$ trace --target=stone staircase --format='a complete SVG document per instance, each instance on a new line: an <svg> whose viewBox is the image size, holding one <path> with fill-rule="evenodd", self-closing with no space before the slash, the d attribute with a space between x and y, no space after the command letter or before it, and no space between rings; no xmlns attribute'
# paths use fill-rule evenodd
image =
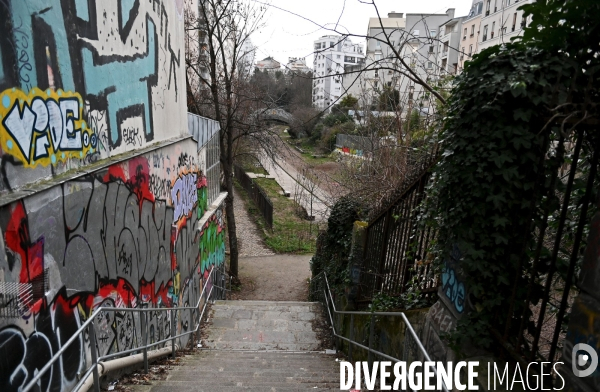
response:
<svg viewBox="0 0 600 392"><path fill-rule="evenodd" d="M183 360L182 366L178 366L171 370L166 380L157 382L147 391L154 392L209 392L246 390L251 391L274 391L339 390L339 365L334 355L328 355L321 351L321 344L312 325L320 317L320 304L301 302L234 301L218 301L213 305L209 321L208 336L202 341L206 347L195 354L186 356Z"/></svg>

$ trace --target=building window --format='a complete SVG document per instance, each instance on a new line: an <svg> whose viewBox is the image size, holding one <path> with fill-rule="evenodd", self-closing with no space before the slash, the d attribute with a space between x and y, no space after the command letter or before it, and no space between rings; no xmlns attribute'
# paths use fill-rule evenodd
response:
<svg viewBox="0 0 600 392"><path fill-rule="evenodd" d="M330 42L330 48L333 48L334 46L334 42Z"/></svg>
<svg viewBox="0 0 600 392"><path fill-rule="evenodd" d="M430 69L434 68L433 67L433 64L430 60L427 64L427 68Z"/></svg>
<svg viewBox="0 0 600 392"><path fill-rule="evenodd" d="M473 52L473 46L472 43L469 47L469 56L470 58Z"/></svg>
<svg viewBox="0 0 600 392"><path fill-rule="evenodd" d="M510 31L515 31L517 17L517 13L514 13L513 18L512 26L512 30Z"/></svg>
<svg viewBox="0 0 600 392"><path fill-rule="evenodd" d="M381 60L382 56L381 54L375 54L375 61L377 61Z"/></svg>
<svg viewBox="0 0 600 392"><path fill-rule="evenodd" d="M486 5L486 12L485 14L486 16L490 14L490 6L491 0L487 0Z"/></svg>
<svg viewBox="0 0 600 392"><path fill-rule="evenodd" d="M434 51L434 46L432 45L430 46L429 47L429 53L433 53Z"/></svg>
<svg viewBox="0 0 600 392"><path fill-rule="evenodd" d="M467 32L467 28L464 28L464 31L463 40L466 40Z"/></svg>
<svg viewBox="0 0 600 392"><path fill-rule="evenodd" d="M470 35L471 37L474 36L475 24L473 24L471 28L471 33Z"/></svg>
<svg viewBox="0 0 600 392"><path fill-rule="evenodd" d="M430 30L430 36L432 37L436 37L436 35L437 31L435 30Z"/></svg>
<svg viewBox="0 0 600 392"><path fill-rule="evenodd" d="M381 42L380 41L376 41L376 48L379 48L377 49L381 48Z"/></svg>
<svg viewBox="0 0 600 392"><path fill-rule="evenodd" d="M485 42L487 39L488 25L485 25L484 28L483 33L482 42Z"/></svg>
<svg viewBox="0 0 600 392"><path fill-rule="evenodd" d="M494 38L495 24L495 20L492 24L491 32L490 33L490 37L493 38Z"/></svg>
<svg viewBox="0 0 600 392"><path fill-rule="evenodd" d="M465 48L466 47L462 47L462 49L460 59L462 60L464 58Z"/></svg>
<svg viewBox="0 0 600 392"><path fill-rule="evenodd" d="M415 37L419 37L419 30L413 30L413 36Z"/></svg>

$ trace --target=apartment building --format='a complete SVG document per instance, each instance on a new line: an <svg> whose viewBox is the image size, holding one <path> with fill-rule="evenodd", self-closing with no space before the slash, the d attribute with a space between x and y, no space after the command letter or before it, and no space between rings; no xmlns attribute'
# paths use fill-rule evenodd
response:
<svg viewBox="0 0 600 392"><path fill-rule="evenodd" d="M261 71L273 72L280 71L281 69L281 64L277 61L271 57L264 58L266 59L261 60L256 63L255 68Z"/></svg>
<svg viewBox="0 0 600 392"><path fill-rule="evenodd" d="M313 71L306 65L306 60L303 56L302 58L298 57L290 57L286 66L285 65L286 72L291 73L307 73Z"/></svg>
<svg viewBox="0 0 600 392"><path fill-rule="evenodd" d="M313 106L320 110L329 111L331 106L337 102L344 94L342 87L342 78L346 67L362 62L365 56L361 45L353 43L350 39L335 35L327 35L320 38L314 42L314 58L313 65L314 79L312 92L313 94Z"/></svg>
<svg viewBox="0 0 600 392"><path fill-rule="evenodd" d="M386 88L399 90L401 101L406 102L422 94L422 88L403 75L401 62L398 57L399 55L424 81L436 75L436 49L439 25L454 17L454 9L450 9L444 14L405 14L392 11L384 18L370 18L367 31L366 54L363 72L345 75L343 82L344 90L359 99L359 104L363 107L370 107L374 109L379 104L378 100L380 95Z"/></svg>
<svg viewBox="0 0 600 392"><path fill-rule="evenodd" d="M439 75L437 63L437 57L440 39L440 27L455 17L455 9L451 8L442 14L428 14L418 13L406 15L406 25L407 39L403 47L402 56L405 61L417 74L424 81L432 82ZM412 110L417 109L423 114L432 113L433 109L429 95L423 87L406 77L400 77L398 85L401 102L408 102L408 107L403 112L403 116Z"/></svg>
<svg viewBox="0 0 600 392"><path fill-rule="evenodd" d="M462 36L458 47L459 51L458 74L464 69L464 63L469 60L470 60L473 55L478 52L478 44L483 7L483 0L474 0L469 13L462 21Z"/></svg>
<svg viewBox="0 0 600 392"><path fill-rule="evenodd" d="M361 91L358 96L362 105L367 106L376 104L380 93L385 87L395 88L398 81L398 75L394 70L397 65L397 57L393 49L398 53L401 49L401 42L406 39L406 20L403 13L398 13L394 11L388 13L388 18L370 18L367 31L365 67L366 69L361 76L359 87Z"/></svg>
<svg viewBox="0 0 600 392"><path fill-rule="evenodd" d="M527 25L528 21L523 16L523 11L518 9L524 4L531 3L535 0L483 0L483 12L480 24L480 34L478 40L478 52L492 46L508 43L513 37L519 37L522 33L523 28Z"/></svg>
<svg viewBox="0 0 600 392"><path fill-rule="evenodd" d="M459 17L450 19L439 27L439 41L437 47L437 59L438 71L440 75L455 74L458 72L459 64L462 55L460 46L463 21L466 17Z"/></svg>
<svg viewBox="0 0 600 392"><path fill-rule="evenodd" d="M254 71L254 67L256 51L256 47L252 43L249 38L243 42L241 46L241 50L239 56L239 61L238 68L242 78L247 78L251 77Z"/></svg>

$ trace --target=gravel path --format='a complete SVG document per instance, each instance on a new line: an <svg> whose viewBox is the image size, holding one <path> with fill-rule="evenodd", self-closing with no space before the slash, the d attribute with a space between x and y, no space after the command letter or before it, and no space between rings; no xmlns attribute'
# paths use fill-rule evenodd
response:
<svg viewBox="0 0 600 392"><path fill-rule="evenodd" d="M267 256L276 254L270 249L265 246L259 229L248 212L244 201L236 188L234 188L234 212L236 219L236 228L238 240L239 256L240 258L244 257Z"/></svg>

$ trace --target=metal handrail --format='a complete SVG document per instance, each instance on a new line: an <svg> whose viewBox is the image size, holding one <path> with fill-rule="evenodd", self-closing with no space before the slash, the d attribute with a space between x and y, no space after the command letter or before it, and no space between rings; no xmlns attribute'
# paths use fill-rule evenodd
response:
<svg viewBox="0 0 600 392"><path fill-rule="evenodd" d="M374 337L374 316L401 317L406 327L426 361L431 362L431 359L407 317L403 312L378 312L356 311L342 311L336 309L327 277L326 273L322 272L326 285L323 291L330 323L331 323L332 332L335 337L343 340L349 343L349 353L348 355L352 362L352 345L356 346L365 350L369 353L369 363L373 363L373 354L394 362L400 362L401 360L372 348ZM354 331L353 321L355 315L363 315L371 316L370 325L369 345L367 346L359 343L353 339ZM334 314L347 315L351 315L350 339L337 333L330 308L330 303ZM443 379L442 378L442 388L444 392L449 392ZM435 367L432 367L435 377L437 378L437 371ZM406 342L405 344L405 353L406 351Z"/></svg>
<svg viewBox="0 0 600 392"><path fill-rule="evenodd" d="M211 301L211 296L215 287L222 290L226 293L228 291L225 284L223 288L213 283L207 296L198 319L198 323L195 329L149 344L147 343L146 318L146 313L153 311L168 311L172 312L170 316L171 320L171 331L175 331L175 315L178 310L198 310L201 303L208 284L205 284L200 294L196 307L145 308L131 308L99 307L92 314L82 325L38 372L34 378L23 388L22 392L29 392L43 376L77 338L79 338L88 328L92 361L89 367L73 390L77 391L83 384L92 371L94 374L94 387L96 392L100 392L98 365L101 361L136 352L143 351L145 372L148 372L147 352L148 348L171 341L172 343L172 355L175 356L175 340L181 337L197 332L204 314L208 302ZM143 333L144 345L131 349L99 357L97 357L97 349L95 343L94 319L101 311L138 312L143 315L141 328ZM211 281L214 271L218 269L215 266L210 272L207 281ZM222 275L227 275L223 270Z"/></svg>

